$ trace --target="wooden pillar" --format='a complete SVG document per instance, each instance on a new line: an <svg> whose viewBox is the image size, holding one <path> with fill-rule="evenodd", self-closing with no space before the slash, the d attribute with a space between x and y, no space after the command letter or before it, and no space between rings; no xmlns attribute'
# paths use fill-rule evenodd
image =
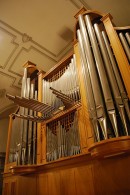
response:
<svg viewBox="0 0 130 195"><path fill-rule="evenodd" d="M89 116L87 101L87 97L86 92L85 85L82 73L82 67L81 65L79 51L78 44L77 42L74 46L74 52L76 56L76 62L78 75L79 85L80 85L81 101L82 106L79 110L78 108L78 117L80 133L80 141L82 153L84 153L86 152L88 147L92 145L94 143L94 139L92 127Z"/></svg>
<svg viewBox="0 0 130 195"><path fill-rule="evenodd" d="M37 126L37 164L41 164L42 162L42 130L41 126L42 127L41 123L38 123ZM42 75L43 75L41 70L38 74L38 101L41 102L42 102ZM42 114L39 112L38 115L40 118Z"/></svg>
<svg viewBox="0 0 130 195"><path fill-rule="evenodd" d="M8 133L7 142L6 153L5 162L5 166L8 162L9 158L9 153L10 143L11 139L9 138L11 138L12 128L13 116L11 115L9 115L9 122Z"/></svg>
<svg viewBox="0 0 130 195"><path fill-rule="evenodd" d="M117 61L118 65L120 71L126 88L128 94L129 100L130 98L130 82L129 78L130 74L130 66L127 58L123 48L121 44L120 40L116 31L113 26L111 19L112 18L110 14L106 14L108 15L105 15L102 19L103 22L108 36L114 53L115 57Z"/></svg>
<svg viewBox="0 0 130 195"><path fill-rule="evenodd" d="M45 164L46 162L46 123L42 124L42 164Z"/></svg>

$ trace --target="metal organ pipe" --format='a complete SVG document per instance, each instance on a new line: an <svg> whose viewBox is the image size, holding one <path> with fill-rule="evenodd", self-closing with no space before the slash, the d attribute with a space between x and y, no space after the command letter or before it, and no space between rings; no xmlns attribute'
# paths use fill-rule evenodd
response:
<svg viewBox="0 0 130 195"><path fill-rule="evenodd" d="M101 51L104 61L104 65L106 69L110 83L115 100L120 116L121 119L125 129L126 133L127 136L128 134L127 123L126 123L124 107L120 92L118 87L116 79L113 71L109 57L107 51L102 35L99 29L98 24L94 24L94 27L97 37L100 47ZM115 135L118 136L118 131L116 126L115 133ZM114 113L114 117L116 121L116 116ZM117 125L117 122L116 123Z"/></svg>
<svg viewBox="0 0 130 195"><path fill-rule="evenodd" d="M115 118L115 108L111 92L107 78L107 77L104 66L102 58L99 50L98 45L94 31L90 18L87 14L85 17L85 19L86 23L91 44L92 44L92 48L94 55L96 63L96 65L99 77L103 92L105 103L107 110L108 115L114 130L114 132L117 132L116 127L117 129L117 126Z"/></svg>
<svg viewBox="0 0 130 195"><path fill-rule="evenodd" d="M103 133L104 138L107 139L107 127L106 114L104 109L103 100L101 92L99 85L99 80L97 76L97 72L96 70L94 58L92 52L90 45L90 41L88 35L83 18L80 14L79 16L79 24L82 34L81 34L83 38L83 44L85 52L86 62L88 65L89 73L91 78L91 82L93 90L94 97L96 109L97 116L97 120L98 120Z"/></svg>
<svg viewBox="0 0 130 195"><path fill-rule="evenodd" d="M101 128L104 138L102 139L106 139L108 134L107 129L107 123L111 122L112 128L116 137L120 136L119 135L117 116L117 108L121 119L124 130L124 134L127 135L129 134L129 129L128 120L130 120L130 112L128 100L126 92L118 71L118 69L109 44L106 36L105 32L101 32L98 24L92 25L89 14L84 17L79 14L79 24L80 30L77 30L77 34L79 43L81 62L83 70L83 74L86 84L86 88L88 99L87 101L88 103L90 113L90 117L93 125L96 138L97 142L101 139L100 130ZM109 121L106 115L106 109L109 117ZM109 81L111 85L111 89L109 86ZM129 36L128 32L126 36ZM98 111L98 105L100 109ZM103 123L103 119L106 118ZM128 119L126 116L127 113ZM99 123L98 125L97 120ZM100 128L99 126L100 123Z"/></svg>
<svg viewBox="0 0 130 195"><path fill-rule="evenodd" d="M34 91L35 84L31 84L30 79L30 77L27 78L27 68L24 68L24 75L22 81L22 91L21 89L22 104L20 105L25 105L26 108L20 107L20 116L25 116L26 119L27 117L27 120L23 119L21 119L20 129L21 135L21 139L19 144L18 145L20 146L18 150L17 152L16 150L16 161L18 165L22 164L23 165L28 164L32 164L36 163L36 137L37 123L30 120L28 120L28 116L31 118L31 117L36 116L36 111L33 112L30 108L27 108L25 104L32 105L32 109L35 108L35 103L33 103L34 98L36 101L37 97L37 91ZM27 101L25 100L30 99L30 103L25 102ZM21 99L17 97L17 101L19 102L20 100Z"/></svg>
<svg viewBox="0 0 130 195"><path fill-rule="evenodd" d="M129 44L130 47L130 35L127 31L125 34L127 40Z"/></svg>
<svg viewBox="0 0 130 195"><path fill-rule="evenodd" d="M65 67L61 70L60 70L50 78L46 79L47 78L43 79L43 103L47 104L53 107L54 107L55 110L58 110L59 108L64 106L64 101L70 98L72 98L73 101L79 101L80 94L77 80L77 76L75 62L74 56L71 60L71 63L70 63ZM55 95L55 94L51 89L57 90L57 93L60 96ZM65 94L65 96L63 95L61 94ZM60 93L58 93L59 90ZM67 97L68 95L68 98Z"/></svg>
<svg viewBox="0 0 130 195"><path fill-rule="evenodd" d="M128 97L124 87L122 79L121 79L119 71L117 67L116 61L112 52L112 49L111 48L106 34L105 31L102 31L102 34L106 47L111 63L112 68L117 82L120 92L125 108L130 122L130 111L128 101Z"/></svg>
<svg viewBox="0 0 130 195"><path fill-rule="evenodd" d="M88 66L86 61L84 49L83 45L83 41L81 35L80 30L77 30L77 33L79 44L80 55L81 57L82 71L84 79L87 95L87 100L86 100L88 104L89 114L90 114L90 118L92 121L93 126L96 137L96 140L99 141L100 141L100 138L98 126L98 121L97 117L96 108L93 92L91 84L90 74L89 73Z"/></svg>
<svg viewBox="0 0 130 195"><path fill-rule="evenodd" d="M129 60L130 63L130 48L128 44L126 39L125 38L124 34L122 33L123 32L119 33L119 36L124 49ZM129 37L128 39L129 35L127 33L127 38L129 41Z"/></svg>
<svg viewBox="0 0 130 195"><path fill-rule="evenodd" d="M69 114L47 124L47 161L52 161L63 157L70 156L78 154L80 154L80 143L79 139L78 126L77 115L75 111L70 113Z"/></svg>
<svg viewBox="0 0 130 195"><path fill-rule="evenodd" d="M59 70L53 75L46 79L45 77L43 80L43 103L48 103L48 105L52 106L56 109L53 111L56 111L63 107L70 105L72 106L74 103L78 103L80 100L80 94L77 76L76 64L75 59L75 55L74 55L68 64L60 70ZM73 112L69 114L58 119L47 124L46 135L47 133L47 161L51 161L67 156L75 155L80 153L80 146L78 130L78 125L76 112Z"/></svg>

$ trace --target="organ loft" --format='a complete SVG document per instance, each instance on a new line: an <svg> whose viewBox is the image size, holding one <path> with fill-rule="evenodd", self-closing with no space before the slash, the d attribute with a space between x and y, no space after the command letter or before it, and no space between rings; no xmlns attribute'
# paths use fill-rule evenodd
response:
<svg viewBox="0 0 130 195"><path fill-rule="evenodd" d="M114 27L111 14L103 14L97 11L82 9L75 15L75 25L74 34L73 51L69 53L51 69L47 73L37 69L36 65L28 61L23 67L24 72L22 80L21 96L14 96L6 93L6 97L11 100L19 106L18 110L10 115L6 156L5 167L3 176L4 180L3 185L3 195L41 195L45 194L48 195L75 194L79 195L130 194L130 83L130 64L130 26L124 27Z"/></svg>

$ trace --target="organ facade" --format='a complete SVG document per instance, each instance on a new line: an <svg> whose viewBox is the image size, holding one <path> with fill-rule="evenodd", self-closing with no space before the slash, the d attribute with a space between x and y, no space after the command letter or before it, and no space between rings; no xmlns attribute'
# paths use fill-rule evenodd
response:
<svg viewBox="0 0 130 195"><path fill-rule="evenodd" d="M130 150L130 88L129 81L130 69L129 65L130 57L130 27L113 27L112 18L110 14L103 14L97 11L85 10L83 7L75 16L76 20L74 36L73 50L50 70L46 73L37 69L33 63L29 62L24 66L24 73L22 83L21 96L5 95L11 100L20 106L17 112L10 115L10 119L4 176L3 195L28 194L57 194L89 194L129 194L130 190L129 176L130 168L129 169L130 158L129 154Z"/></svg>

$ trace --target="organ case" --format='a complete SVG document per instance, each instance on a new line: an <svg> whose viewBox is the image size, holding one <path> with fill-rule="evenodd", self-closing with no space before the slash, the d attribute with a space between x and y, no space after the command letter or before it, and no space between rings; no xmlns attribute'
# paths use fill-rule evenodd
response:
<svg viewBox="0 0 130 195"><path fill-rule="evenodd" d="M122 171L122 164L127 165L130 161L129 153L130 149L130 123L129 96L130 92L128 75L130 70L129 65L129 27L123 28L119 28L113 27L110 15L106 15L95 11L86 11L82 8L76 16L77 21L76 23L74 37L74 52L70 53L53 68L46 73L39 72L38 77L38 101L34 101L34 111L37 107L37 116L28 118L30 120L37 122L37 163L23 163L13 166L7 164L8 169L4 169L18 175L18 181L21 181L21 173L26 179L26 174L30 174L31 179L33 176L32 184L34 184L34 190L36 194L62 194L61 188L65 185L66 181L63 177L68 178L68 173L71 177L73 183L79 183L79 189L73 188L73 190L67 182L68 191L66 188L65 192L69 194L75 193L90 194L119 193L121 191L126 193L130 192L128 185L129 176L127 173L129 168L123 167L124 172ZM55 191L50 191L48 186L52 184L54 178L60 187L52 186ZM120 190L108 179L111 178L114 183L116 176L121 178L117 181L120 186ZM117 172L113 177L113 165ZM21 99L20 105L23 105L25 99ZM17 97L10 97L14 102ZM41 185L44 185L44 190L42 190ZM60 178L56 175L60 173ZM21 182L21 185L25 185L25 183ZM80 177L82 183L79 182ZM35 191L37 187L39 191ZM107 175L105 169L108 171ZM109 176L107 180L104 179Z"/></svg>

